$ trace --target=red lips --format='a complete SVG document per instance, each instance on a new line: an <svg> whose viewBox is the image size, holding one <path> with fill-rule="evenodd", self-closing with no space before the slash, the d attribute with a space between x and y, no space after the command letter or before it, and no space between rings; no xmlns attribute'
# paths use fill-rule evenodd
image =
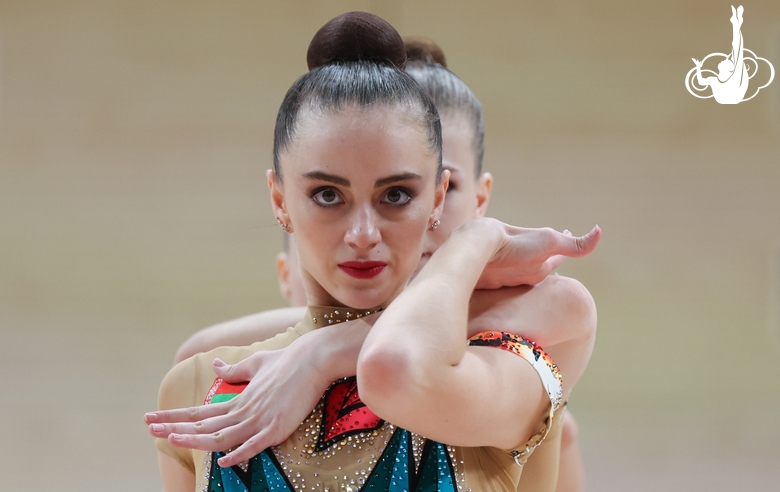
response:
<svg viewBox="0 0 780 492"><path fill-rule="evenodd" d="M338 265L340 269L352 277L362 279L368 279L373 278L380 274L387 265L385 262L377 261L346 261L348 262L343 262Z"/></svg>

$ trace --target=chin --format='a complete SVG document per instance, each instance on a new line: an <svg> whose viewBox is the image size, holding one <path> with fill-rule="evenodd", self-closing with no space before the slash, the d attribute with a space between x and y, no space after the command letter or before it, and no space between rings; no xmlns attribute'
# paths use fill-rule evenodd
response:
<svg viewBox="0 0 780 492"><path fill-rule="evenodd" d="M420 272L422 269L427 263L431 255L430 253L424 253L421 257L420 261L417 266L416 268L409 278L409 281L413 280Z"/></svg>
<svg viewBox="0 0 780 492"><path fill-rule="evenodd" d="M357 310L368 309L372 309L379 306L384 306L388 303L389 296L380 292L375 292L360 289L359 291L348 292L341 296L337 297L340 303Z"/></svg>

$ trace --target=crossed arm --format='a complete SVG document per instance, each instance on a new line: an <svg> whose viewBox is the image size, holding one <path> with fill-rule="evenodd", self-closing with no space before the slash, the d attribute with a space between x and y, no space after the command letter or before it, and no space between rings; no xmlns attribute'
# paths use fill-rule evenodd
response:
<svg viewBox="0 0 780 492"><path fill-rule="evenodd" d="M390 305L375 323L362 346L357 367L358 383L363 401L379 416L402 427L434 440L458 446L489 446L506 449L519 447L538 431L551 404L537 373L528 362L508 352L485 347L471 347L464 343L468 335L469 306L474 288L483 285L517 285L528 273L519 271L516 252L522 249L525 259L539 257L543 266L549 244L537 243L536 231L508 226L492 219L476 219L459 228L433 256L417 277ZM589 349L586 356L558 362L565 377L574 379L564 387L564 398L583 370L589 356Z"/></svg>
<svg viewBox="0 0 780 492"><path fill-rule="evenodd" d="M284 350L257 353L235 366L215 366L216 372L225 379L234 381L247 380L259 372L281 364L288 369L289 378L301 391L296 392L298 399L288 402L279 395L291 393L268 385L267 378L253 378L246 391L228 403L147 414L146 419L153 436L166 437L178 446L217 451L244 442L220 461L223 466L235 464L284 439L305 417L331 380L357 373L356 361L375 316L360 321L321 329L302 337ZM566 392L579 376L589 356L595 333L595 310L589 294L578 282L564 277L552 276L536 285L492 290L478 290L471 295L468 287L459 296L467 301L460 308L462 313L467 304L470 317L466 332L457 324L460 344L447 342L465 354L462 337L479 331L496 330L520 333L542 344L562 368ZM590 252L598 241L599 231L583 238L564 236L551 230L531 230L514 228L514 243L507 244L478 279L479 283L497 282L509 285L536 282L545 277L562 259L558 254L582 256ZM472 348L473 363L483 366L482 374L489 372L494 357L518 367L518 373L531 380L529 385L539 384L537 376L526 372L527 364L511 354L493 350ZM476 250L484 249L484 235L475 229L466 243L479 237ZM437 273L432 272L418 279L424 280L438 273L449 275L446 268ZM307 392L312 395L312 402L300 397ZM538 386L538 402L545 402ZM529 421L540 422L534 415ZM528 432L518 429L518 436Z"/></svg>

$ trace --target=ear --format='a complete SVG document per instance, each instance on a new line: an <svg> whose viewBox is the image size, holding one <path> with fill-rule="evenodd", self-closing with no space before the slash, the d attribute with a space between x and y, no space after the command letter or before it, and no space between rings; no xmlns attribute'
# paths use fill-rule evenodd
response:
<svg viewBox="0 0 780 492"><path fill-rule="evenodd" d="M289 226L289 230L285 232L291 232L293 231L289 216L286 210L286 205L284 201L283 190L280 180L277 177L274 171L269 169L266 173L267 181L270 191L271 204L274 215L279 221Z"/></svg>
<svg viewBox="0 0 780 492"><path fill-rule="evenodd" d="M292 291L289 280L290 272L288 262L288 256L286 252L279 252L276 257L277 278L281 295L288 301L290 301L291 293Z"/></svg>
<svg viewBox="0 0 780 492"><path fill-rule="evenodd" d="M493 179L491 173L485 172L479 177L477 188L477 206L474 212L473 218L478 218L483 217L486 213L489 203L492 191Z"/></svg>
<svg viewBox="0 0 780 492"><path fill-rule="evenodd" d="M439 220L442 214L447 187L449 186L450 170L443 170L441 175L440 182L436 189L434 205L434 209L431 218L431 223Z"/></svg>

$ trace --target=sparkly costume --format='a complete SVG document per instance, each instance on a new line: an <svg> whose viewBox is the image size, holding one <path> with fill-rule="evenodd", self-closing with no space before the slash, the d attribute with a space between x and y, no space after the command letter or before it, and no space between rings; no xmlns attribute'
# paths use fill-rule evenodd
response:
<svg viewBox="0 0 780 492"><path fill-rule="evenodd" d="M554 490L560 438L559 411L561 388L557 367L542 349L521 337L503 333L487 332L473 337L469 344L495 347L511 351L525 358L539 371L551 400L550 415L537 434L520 450L504 450L487 447L454 447L426 439L382 420L363 404L359 397L355 377L345 378L333 383L301 426L284 442L262 452L246 462L229 468L220 467L216 460L224 454L172 447L167 440L157 439L157 447L196 474L196 491L219 492L290 492L298 490L405 492L505 491L527 490ZM257 351L283 348L316 327L344 320L337 309L311 307L303 322L272 339L245 347L222 347L186 360L172 369L161 384L159 405L161 409L179 408L227 401L242 391L247 384L229 384L215 377L210 364L217 357L228 363L235 363ZM530 454L549 433L551 438L535 454ZM529 479L519 479L527 459Z"/></svg>

